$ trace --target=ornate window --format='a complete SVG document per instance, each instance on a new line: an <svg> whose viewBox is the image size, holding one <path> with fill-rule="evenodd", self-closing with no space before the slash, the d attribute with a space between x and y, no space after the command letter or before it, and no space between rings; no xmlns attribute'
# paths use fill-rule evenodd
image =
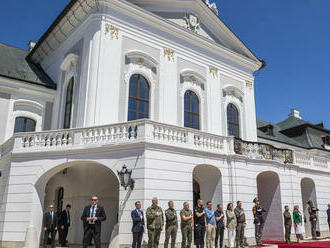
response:
<svg viewBox="0 0 330 248"><path fill-rule="evenodd" d="M128 121L146 118L149 118L149 96L150 88L149 84L146 79L142 75L138 74L133 74L130 79L129 82L129 88L128 111Z"/></svg>
<svg viewBox="0 0 330 248"><path fill-rule="evenodd" d="M199 117L200 119L199 106L199 100L196 94L192 91L189 90L185 92L184 99L184 127L186 127L198 129L200 128L200 122Z"/></svg>
<svg viewBox="0 0 330 248"><path fill-rule="evenodd" d="M36 121L30 118L24 117L17 117L15 120L15 122L14 133L23 132L34 132L36 128Z"/></svg>
<svg viewBox="0 0 330 248"><path fill-rule="evenodd" d="M71 124L72 109L73 101L73 92L74 82L74 78L72 77L69 82L67 86L66 93L65 109L64 118L64 123L63 128L66 129L70 128Z"/></svg>
<svg viewBox="0 0 330 248"><path fill-rule="evenodd" d="M227 124L228 136L234 136L237 138L239 138L239 114L238 110L234 104L230 103L229 103L227 107Z"/></svg>

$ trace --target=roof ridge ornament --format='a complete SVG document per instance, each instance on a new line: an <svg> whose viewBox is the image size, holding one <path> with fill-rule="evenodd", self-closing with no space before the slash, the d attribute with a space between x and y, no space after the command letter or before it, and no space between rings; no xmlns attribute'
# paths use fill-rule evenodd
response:
<svg viewBox="0 0 330 248"><path fill-rule="evenodd" d="M217 15L218 15L218 10L215 2L211 3L210 4L209 0L205 0L205 2L212 11Z"/></svg>

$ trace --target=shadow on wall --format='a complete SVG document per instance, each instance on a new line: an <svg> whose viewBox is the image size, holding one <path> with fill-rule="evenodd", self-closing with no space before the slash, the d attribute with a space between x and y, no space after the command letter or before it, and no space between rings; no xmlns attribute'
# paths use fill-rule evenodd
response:
<svg viewBox="0 0 330 248"><path fill-rule="evenodd" d="M305 225L305 231L306 235L311 236L311 225L309 219L309 214L307 208L308 208L307 203L307 201L312 200L313 203L315 207L317 207L317 203L316 190L314 181L310 178L303 178L301 181L301 189L302 199L303 209L304 219L306 220ZM319 230L319 222L317 222L317 230Z"/></svg>
<svg viewBox="0 0 330 248"><path fill-rule="evenodd" d="M212 201L214 205L218 204L222 204L223 199L222 194L222 178L220 170L217 167L209 165L199 165L194 168L193 173L193 180L194 198L200 197L204 202L208 201ZM193 199L197 201L199 199Z"/></svg>
<svg viewBox="0 0 330 248"><path fill-rule="evenodd" d="M283 230L282 207L281 201L280 182L278 174L274 172L268 171L260 173L257 177L257 181L258 197L262 206L268 211L265 214L265 221L263 235L263 239L268 240L283 240L284 236Z"/></svg>

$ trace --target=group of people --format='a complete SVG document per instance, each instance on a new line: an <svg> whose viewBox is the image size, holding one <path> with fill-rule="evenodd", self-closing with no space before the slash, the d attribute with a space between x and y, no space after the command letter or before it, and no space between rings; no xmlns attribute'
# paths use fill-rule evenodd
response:
<svg viewBox="0 0 330 248"><path fill-rule="evenodd" d="M55 246L55 237L58 230L59 232L59 242L62 247L67 247L67 237L69 228L71 224L71 220L70 215L71 205L67 205L65 210L63 210L58 216L54 211L54 205L51 204L48 211L44 214L43 220L44 238L43 247L46 248L48 243L54 248ZM86 248L91 245L92 239L94 239L94 243L96 248L101 248L101 223L106 220L106 216L104 208L98 204L98 197L94 195L91 199L91 204L85 207L82 214L81 219L83 222L84 233L83 240L83 248Z"/></svg>
<svg viewBox="0 0 330 248"><path fill-rule="evenodd" d="M192 238L194 233L194 241L197 248L204 248L205 244L207 248L222 248L224 241L224 230L227 229L228 237L228 247L232 248L237 247L243 247L247 246L244 236L246 221L245 213L241 201L237 201L237 205L234 209L233 203L229 203L225 212L222 205L218 204L216 210L213 209L213 203L210 201L207 202L205 208L202 200L198 200L196 208L191 210L188 202L184 202L182 210L179 217L177 216L177 212L174 208L174 202L170 200L164 214L162 209L158 204L158 198L152 198L152 204L147 210L145 216L141 208L141 202L137 201L135 204L136 209L131 212L133 224L132 230L133 236L132 248L140 248L142 243L142 239L145 228L145 219L146 219L148 234L148 248L158 248L159 244L160 236L162 230L165 224L165 237L164 248L170 247L175 248L178 229L178 218L182 221L180 225L182 235L181 248L190 248L192 244ZM253 207L254 221L256 228L256 240L258 245L262 246L261 239L263 226L264 222L263 218L263 214L266 210L262 208L257 198L254 200L255 206Z"/></svg>
<svg viewBox="0 0 330 248"><path fill-rule="evenodd" d="M148 248L158 248L161 233L165 224L165 237L164 248L175 248L177 237L179 218L182 237L181 244L181 248L191 248L194 235L194 243L197 248L204 248L205 244L207 248L223 248L224 238L224 230L227 229L228 239L228 247L230 248L247 246L244 234L246 223L246 217L241 201L237 201L235 209L232 203L228 203L225 212L222 205L218 204L216 210L213 209L213 203L209 200L204 208L203 200L198 200L195 209L191 210L188 202L184 202L183 207L178 217L173 201L168 201L168 208L164 211L158 204L158 199L153 197L151 205L144 214L141 208L141 201L135 202L135 209L131 212L131 216L133 224L132 228L133 238L132 248L141 248L143 235L146 225L148 236ZM58 216L54 211L54 206L50 204L49 209L44 215L43 221L44 237L44 248L50 243L52 247L55 247L55 237L58 230L59 232L59 240L62 247L67 246L67 237L69 228L71 224L71 219L70 215L71 205L67 205L65 209ZM93 239L96 248L101 248L101 223L106 220L106 216L104 208L98 204L98 197L94 195L91 199L91 204L84 208L81 218L84 227L83 248L87 248ZM283 214L285 229L285 239L287 243L291 243L290 236L291 236L292 218L298 243L301 239L303 218L298 205L296 205L292 214L290 212L289 206L286 206ZM254 218L256 244L262 247L262 234L264 223L264 218L263 214L267 211L260 204L258 198L253 199L254 205L252 210ZM308 210L311 224L311 228L313 239L316 239L316 224L318 219L317 214L318 209L314 207L312 201L308 201ZM327 212L329 227L330 229L330 204Z"/></svg>
<svg viewBox="0 0 330 248"><path fill-rule="evenodd" d="M297 241L299 243L302 238L303 228L302 229L303 221L303 216L299 210L299 206L295 205L291 217L290 209L287 205L283 208L285 208L283 215L284 219L285 233L285 240L287 244L291 244L291 234L292 224L293 222ZM311 224L311 231L312 237L313 239L317 239L317 233L316 228L318 219L317 212L320 210L314 206L312 201L310 199L307 203L308 207L307 209L309 214L309 220ZM330 204L329 204L327 212L328 217L329 229L330 227Z"/></svg>

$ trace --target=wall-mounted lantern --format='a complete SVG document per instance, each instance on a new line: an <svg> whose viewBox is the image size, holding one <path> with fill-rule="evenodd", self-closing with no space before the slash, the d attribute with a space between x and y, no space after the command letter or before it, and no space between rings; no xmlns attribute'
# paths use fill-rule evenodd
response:
<svg viewBox="0 0 330 248"><path fill-rule="evenodd" d="M132 170L128 169L127 169L126 165L123 165L122 169L119 171L117 171L118 175L120 180L121 186L125 188L125 191L129 186L132 191L134 188L135 180L131 178Z"/></svg>

